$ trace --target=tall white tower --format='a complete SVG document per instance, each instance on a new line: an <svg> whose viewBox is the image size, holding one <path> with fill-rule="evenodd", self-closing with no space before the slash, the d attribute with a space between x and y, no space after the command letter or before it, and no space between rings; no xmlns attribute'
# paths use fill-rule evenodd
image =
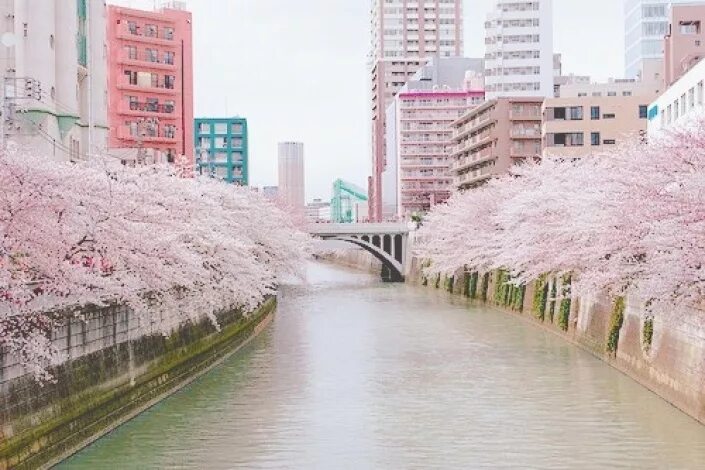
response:
<svg viewBox="0 0 705 470"><path fill-rule="evenodd" d="M278 180L279 194L294 211L303 211L305 204L305 187L304 164L304 148L303 143L293 142L285 142L279 143L278 158Z"/></svg>
<svg viewBox="0 0 705 470"><path fill-rule="evenodd" d="M486 34L485 91L488 99L504 96L520 97L527 96L553 96L553 42L552 19L552 0L495 0L493 11L489 13L485 24Z"/></svg>

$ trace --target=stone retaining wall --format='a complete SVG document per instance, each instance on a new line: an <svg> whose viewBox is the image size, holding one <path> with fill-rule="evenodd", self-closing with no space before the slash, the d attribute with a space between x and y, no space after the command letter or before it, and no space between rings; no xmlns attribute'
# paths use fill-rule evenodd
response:
<svg viewBox="0 0 705 470"><path fill-rule="evenodd" d="M41 468L55 464L187 384L231 354L260 332L270 321L276 306L276 299L268 299L257 311L245 316L236 310L219 315L220 332L208 320L183 326L167 338L161 335L143 337L137 340L128 341L131 325L129 312L123 308L113 307L87 313L85 322L76 320L52 333L52 338L61 349L68 353L69 361L53 370L56 383L42 385L33 380L13 358L6 354L0 354L0 470L11 468Z"/></svg>
<svg viewBox="0 0 705 470"><path fill-rule="evenodd" d="M475 301L516 314L580 346L632 378L698 421L705 425L705 311L693 308L675 312L659 312L655 315L647 314L641 303L629 297L623 300L623 312L621 316L617 300L602 296L587 298L571 298L567 322L561 324L560 311L562 279L546 278L548 296L543 312L534 306L534 293L544 285L536 281L525 287L523 299L518 306L507 304L501 294L508 291L496 290L501 273L489 273L486 301L481 300L479 281ZM424 278L419 261L414 259L408 282L451 291L455 294L468 296L466 275L460 271L452 278ZM652 321L652 335L647 334L646 323ZM555 298L550 295L555 282L557 294ZM555 313L550 314L552 301ZM500 302L495 295L499 291Z"/></svg>

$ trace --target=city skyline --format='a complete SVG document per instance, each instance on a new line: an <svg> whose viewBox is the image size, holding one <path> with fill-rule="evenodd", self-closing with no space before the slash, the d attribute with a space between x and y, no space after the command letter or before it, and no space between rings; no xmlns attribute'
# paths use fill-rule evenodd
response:
<svg viewBox="0 0 705 470"><path fill-rule="evenodd" d="M268 2L187 0L185 5L194 15L195 115L241 116L248 119L250 127L251 186L275 185L277 180L277 142L289 140L304 141L307 151L306 200L329 197L333 181L340 176L366 188L371 168L369 120L368 69L370 3L311 0L296 4L282 0L272 0ZM612 0L596 0L590 3L579 0L554 1L554 51L563 54L563 73L587 74L598 80L622 76L624 72L623 4ZM481 57L484 53L484 22L493 0L464 1L465 22L464 48L466 57ZM108 3L148 9L155 7L153 0L109 0Z"/></svg>

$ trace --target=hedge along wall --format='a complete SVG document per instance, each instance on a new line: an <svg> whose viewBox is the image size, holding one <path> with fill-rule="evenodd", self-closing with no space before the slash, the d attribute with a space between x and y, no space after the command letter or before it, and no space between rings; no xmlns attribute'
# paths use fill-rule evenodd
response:
<svg viewBox="0 0 705 470"><path fill-rule="evenodd" d="M70 360L52 371L57 383L40 385L26 375L18 374L18 365L5 354L3 372L0 378L0 469L15 468L36 468L56 463L180 388L233 352L261 331L271 318L277 303L272 297L250 316L238 311L225 312L218 316L221 328L218 332L210 321L184 325L167 338L161 335L147 336L129 342L127 333L131 328L131 314L123 308L113 307L87 312L85 322L76 320L52 333L53 341L70 354Z"/></svg>
<svg viewBox="0 0 705 470"><path fill-rule="evenodd" d="M487 273L455 272L454 279L461 279L462 289L453 289L453 293L518 314L575 343L631 377L705 425L705 328L698 326L705 324L705 310L692 308L677 312L669 312L665 315L655 315L645 310L642 302L632 298L610 298L604 294L577 298L570 291L572 280L569 276L562 277L546 275L524 286L512 286L508 274L502 271ZM417 271L408 277L408 282L421 283L422 275Z"/></svg>

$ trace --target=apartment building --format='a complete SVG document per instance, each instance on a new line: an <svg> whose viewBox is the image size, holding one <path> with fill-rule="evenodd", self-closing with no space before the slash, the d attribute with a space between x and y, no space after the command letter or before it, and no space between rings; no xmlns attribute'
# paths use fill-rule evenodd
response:
<svg viewBox="0 0 705 470"><path fill-rule="evenodd" d="M191 169L194 165L192 21L190 12L183 10L183 2L170 2L168 6L156 11L146 11L108 5L109 120L110 124L109 144L112 152L119 155L124 161L161 162L177 163Z"/></svg>
<svg viewBox="0 0 705 470"><path fill-rule="evenodd" d="M384 220L407 216L412 212L423 212L433 205L447 199L452 181L449 172L450 137L452 137L451 123L466 111L469 106L476 106L484 100L484 84L482 76L483 60L468 58L431 58L427 64L421 67L392 100L387 110L385 143L387 164L382 174L382 212Z"/></svg>
<svg viewBox="0 0 705 470"><path fill-rule="evenodd" d="M292 211L303 213L305 205L305 185L304 162L304 147L303 143L293 142L281 142L278 147L278 196Z"/></svg>
<svg viewBox="0 0 705 470"><path fill-rule="evenodd" d="M662 67L664 58L664 37L668 34L669 14L669 6L683 4L704 4L704 0L624 0L625 34L625 78L636 78L643 77L644 67Z"/></svg>
<svg viewBox="0 0 705 470"><path fill-rule="evenodd" d="M494 7L488 15L485 25L486 34L485 77L487 98L492 99L504 96L538 96L549 97L554 95L554 65L552 19L552 0L495 0Z"/></svg>
<svg viewBox="0 0 705 470"><path fill-rule="evenodd" d="M667 129L676 126L683 126L695 118L702 118L705 112L704 102L705 72L705 61L701 60L686 72L650 104L648 112L648 135L653 136L663 129Z"/></svg>
<svg viewBox="0 0 705 470"><path fill-rule="evenodd" d="M212 176L230 183L247 186L249 181L248 134L247 119L232 116L231 118L199 118L195 119L194 131L196 163L196 168L199 173Z"/></svg>
<svg viewBox="0 0 705 470"><path fill-rule="evenodd" d="M610 96L604 95L573 97L550 98L544 101L542 134L543 144L543 156L572 157L582 157L611 148L625 140L645 137L647 128L647 114L648 104L656 94L635 96L630 95Z"/></svg>
<svg viewBox="0 0 705 470"><path fill-rule="evenodd" d="M463 56L463 0L436 0L432 2L420 2L416 0L373 0L371 15L371 43L370 62L372 161L372 173L368 182L369 206L369 216L372 221L382 220L382 174L387 163L385 152L385 126L386 110L391 100L401 88L431 56L446 57Z"/></svg>
<svg viewBox="0 0 705 470"><path fill-rule="evenodd" d="M664 77L666 85L671 85L693 66L700 61L705 53L705 32L703 28L705 21L705 3L698 4L675 4L670 9L668 30L664 40Z"/></svg>
<svg viewBox="0 0 705 470"><path fill-rule="evenodd" d="M3 107L2 136L43 157L71 161L86 159L89 155L104 154L107 148L107 115L106 82L107 66L104 56L106 41L105 3L101 0L77 0L65 3L41 0L7 0L0 3L0 29L3 34L3 43L0 47L0 79L5 93Z"/></svg>
<svg viewBox="0 0 705 470"><path fill-rule="evenodd" d="M386 202L396 202L395 215L400 218L409 218L411 214L428 212L434 205L446 201L454 188L452 175L450 172L453 130L451 124L471 107L479 106L484 100L484 90L469 90L403 91L397 95L388 115L388 129L390 136L388 151L392 157L388 164L395 167L396 181L385 188L389 188ZM393 189L396 189L395 198L390 198Z"/></svg>
<svg viewBox="0 0 705 470"><path fill-rule="evenodd" d="M490 100L478 107L469 111L453 123L453 141L456 149L450 154L453 159L451 169L454 176L454 186L462 190L478 187L494 176L506 172L515 164L541 155L541 130L543 98L531 97L503 97Z"/></svg>

